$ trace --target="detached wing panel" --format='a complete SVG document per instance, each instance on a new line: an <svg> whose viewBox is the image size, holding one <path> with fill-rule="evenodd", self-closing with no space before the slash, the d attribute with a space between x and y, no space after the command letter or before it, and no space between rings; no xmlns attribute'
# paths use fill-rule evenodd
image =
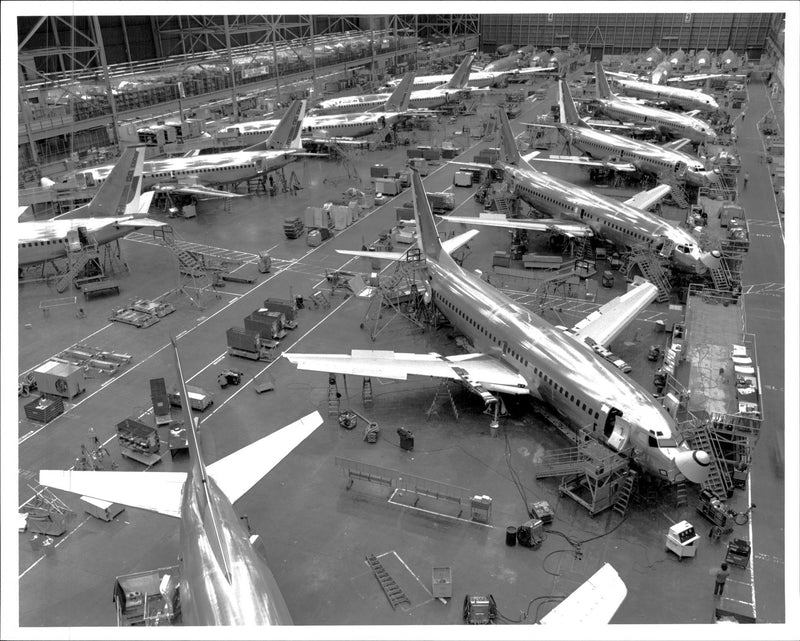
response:
<svg viewBox="0 0 800 641"><path fill-rule="evenodd" d="M39 481L42 485L128 506L147 510L175 517L180 517L181 493L187 477L187 473L177 472L151 472L147 473L118 471L80 471L42 470L39 474Z"/></svg>
<svg viewBox="0 0 800 641"><path fill-rule="evenodd" d="M433 354L396 353L391 351L371 350L353 350L350 355L344 354L299 354L287 353L283 356L302 370L370 376L400 380L407 380L408 376L421 376L463 381L464 377L455 371L454 367L466 371L470 381L482 385L489 390L525 394L529 392L524 378L498 360L490 356L479 354L445 357Z"/></svg>
<svg viewBox="0 0 800 641"><path fill-rule="evenodd" d="M533 231L554 232L576 237L593 237L592 229L585 224L565 222L557 219L509 219L501 215L493 214L482 214L478 217L458 216L447 216L441 217L444 221L475 225L516 229L523 229Z"/></svg>
<svg viewBox="0 0 800 641"><path fill-rule="evenodd" d="M206 470L229 499L233 503L242 496L288 455L296 447L321 425L324 419L316 411L287 426L207 466Z"/></svg>
<svg viewBox="0 0 800 641"><path fill-rule="evenodd" d="M625 204L642 210L646 210L664 198L672 190L669 185L662 184L652 189L638 193L631 198L625 201Z"/></svg>
<svg viewBox="0 0 800 641"><path fill-rule="evenodd" d="M610 564L605 563L600 569L550 612L542 618L541 624L570 626L581 625L587 626L608 624L626 597L627 593L627 588L617 572Z"/></svg>
<svg viewBox="0 0 800 641"><path fill-rule="evenodd" d="M657 287L647 280L637 277L634 282L635 286L624 294L613 299L573 326L572 333L584 340L588 337L598 344L607 347L635 317L657 297L658 293Z"/></svg>

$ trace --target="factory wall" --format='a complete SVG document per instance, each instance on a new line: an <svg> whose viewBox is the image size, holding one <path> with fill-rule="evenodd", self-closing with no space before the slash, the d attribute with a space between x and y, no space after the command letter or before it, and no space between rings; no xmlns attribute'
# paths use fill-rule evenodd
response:
<svg viewBox="0 0 800 641"><path fill-rule="evenodd" d="M609 55L648 50L657 45L667 54L682 47L685 51L708 49L714 53L730 49L740 54L746 52L750 58L759 58L774 14L764 13L724 13L702 14L672 13L624 14L611 13L553 14L537 13L533 14L504 14L482 15L480 20L481 50L494 53L498 46L505 44L532 45L543 49L555 46L566 47L571 41L582 46L605 47L604 54Z"/></svg>

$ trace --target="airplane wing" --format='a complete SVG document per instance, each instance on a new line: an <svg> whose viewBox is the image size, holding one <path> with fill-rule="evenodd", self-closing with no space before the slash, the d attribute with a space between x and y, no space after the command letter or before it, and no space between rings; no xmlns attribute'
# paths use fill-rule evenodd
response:
<svg viewBox="0 0 800 641"><path fill-rule="evenodd" d="M605 70L605 76L610 76L616 78L621 78L621 79L638 81L642 78L638 75L633 73L625 72L614 72Z"/></svg>
<svg viewBox="0 0 800 641"><path fill-rule="evenodd" d="M442 216L442 220L450 222L516 229L522 229L534 231L546 231L564 234L573 237L590 237L594 234L589 226L579 223L571 223L556 219L534 219L530 218L510 219L500 214L488 213L482 213L478 217L458 216Z"/></svg>
<svg viewBox="0 0 800 641"><path fill-rule="evenodd" d="M666 143L661 147L674 151L678 151L684 147L691 142L688 138L680 138L680 139L672 141Z"/></svg>
<svg viewBox="0 0 800 641"><path fill-rule="evenodd" d="M646 210L653 205L661 200L671 191L671 186L663 184L652 189L638 193L629 199L624 203L642 210Z"/></svg>
<svg viewBox="0 0 800 641"><path fill-rule="evenodd" d="M648 133L652 133L656 131L654 127L638 125L633 123L618 123L607 121L588 120L587 122L593 129L604 130L630 132L641 134Z"/></svg>
<svg viewBox="0 0 800 641"><path fill-rule="evenodd" d="M686 116L691 117L695 117L699 116L702 112L700 110L696 109L695 110L691 110L685 113Z"/></svg>
<svg viewBox="0 0 800 641"><path fill-rule="evenodd" d="M399 380L407 380L408 376L420 376L447 379L466 382L474 389L481 387L493 391L515 394L528 394L529 390L525 379L498 359L484 354L469 354L446 357L434 354L397 353L392 351L374 350L352 350L350 354L304 354L284 353L283 356L302 370L369 376Z"/></svg>
<svg viewBox="0 0 800 641"><path fill-rule="evenodd" d="M636 167L630 163L607 160L596 160L591 158L580 156L552 155L546 158L538 157L538 151L522 156L528 163L532 160L540 162L553 162L557 163L578 165L588 167L602 167L624 172L632 172L636 171Z"/></svg>
<svg viewBox="0 0 800 641"><path fill-rule="evenodd" d="M614 568L606 562L600 569L556 607L543 617L540 623L544 625L582 626L601 625L608 624L628 594L626 586Z"/></svg>
<svg viewBox="0 0 800 641"><path fill-rule="evenodd" d="M611 300L573 326L570 333L584 340L589 337L594 343L607 347L638 314L658 296L658 289L654 284L640 277L636 277L634 284L628 292Z"/></svg>
<svg viewBox="0 0 800 641"><path fill-rule="evenodd" d="M409 249L402 252L391 252L360 250L340 250L336 249L337 253L358 257L377 258L383 260L387 260L396 261L404 259ZM451 254L458 249L466 244L480 232L477 230L470 230L446 240L441 241L442 247L446 253Z"/></svg>
<svg viewBox="0 0 800 641"><path fill-rule="evenodd" d="M323 423L321 415L316 411L287 426L246 446L207 466L206 470L233 504L279 463L298 445Z"/></svg>
<svg viewBox="0 0 800 641"><path fill-rule="evenodd" d="M42 485L128 506L148 510L175 517L180 517L181 495L187 474L183 472L164 472L150 473L119 471L106 471L42 470L39 474L39 483Z"/></svg>
<svg viewBox="0 0 800 641"><path fill-rule="evenodd" d="M156 192L163 193L182 194L211 197L223 197L227 198L242 197L242 194L237 194L222 190L215 189L199 184L187 184L177 183L175 184L162 184L154 185L152 189Z"/></svg>
<svg viewBox="0 0 800 641"><path fill-rule="evenodd" d="M716 74L690 74L682 76L675 76L671 77L666 80L669 83L692 82L697 82L704 81L708 79L723 77L729 75L727 74L714 73Z"/></svg>

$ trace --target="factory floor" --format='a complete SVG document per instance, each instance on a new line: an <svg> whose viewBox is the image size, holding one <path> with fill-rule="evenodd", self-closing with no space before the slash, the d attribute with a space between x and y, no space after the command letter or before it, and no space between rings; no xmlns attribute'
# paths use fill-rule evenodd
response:
<svg viewBox="0 0 800 641"><path fill-rule="evenodd" d="M200 202L196 219L168 221L183 240L255 254L267 250L274 261L271 274L257 274L254 263L240 269L258 278L254 284L228 283L216 293L203 292L197 306L182 293L167 296L177 311L144 330L107 320L110 310L131 298L155 298L179 286L174 257L155 243L125 240L119 243L130 271L118 275L121 296L83 302L84 318L76 318L72 307L56 307L45 317L38 302L61 296L46 282L19 287L19 368L21 375L77 342L134 356L115 376L87 380L87 390L69 402L66 413L44 426L27 420L19 403L19 505L29 500L38 469L71 467L91 428L122 470L143 470L140 464L121 457L114 426L129 415L149 422L149 379L165 377L168 389L176 382L168 336L178 335L186 381L214 393L214 405L203 414L201 426L215 437L212 458L221 457L317 409L326 422L236 504L237 510L263 538L271 567L296 625L461 624L463 596L492 594L503 617L534 622L555 605L535 598L567 595L608 561L627 584L628 595L611 622L634 624L706 624L712 621L716 607L755 613L759 623L784 622L782 298L758 288L744 297L749 331L757 334L767 416L747 488L731 499L737 510L758 503L750 525L736 526L731 536L752 541L754 557L746 569L733 567L723 601L713 597L714 574L725 556L726 543L708 539L709 524L695 510L696 489L690 489L688 505L677 507L672 490L633 503L624 517L609 509L593 518L572 500L559 495L557 479L535 480L534 473L545 452L570 444L525 403L513 404L494 438L479 398L453 387L458 421L441 396L433 406L438 383L430 379L396 382L373 379L374 406L364 407L359 377L338 380L342 409L350 408L378 424L381 434L374 445L363 440L363 424L348 432L328 412L328 375L299 371L283 357L268 363L239 359L225 354L225 333L269 297L287 298L327 289L326 270L369 272L372 266L336 253L335 249L359 249L395 224L395 207L411 199L408 189L317 248L284 237L282 220L332 199L354 184L341 164L312 158L292 166L304 188L297 193L235 199L227 212L219 201ZM19 614L21 627L115 626L111 590L116 576L175 564L179 553L176 521L129 507L111 522L103 522L82 511L77 496L57 494L76 514L45 553L29 532L19 535ZM424 332L399 317L373 342L362 325L369 301L335 292L330 307L301 309L297 328L281 341L280 352L342 352L359 349L454 353L459 351L447 329ZM766 196L771 192L767 170L756 165L761 146L755 128L764 87L751 84L747 123L739 140L742 162L752 177L742 198L748 217L763 220L764 236L757 235L745 265L746 283L781 282L783 249ZM356 480L349 489L335 456L458 487L492 498L491 517L484 525L430 497L413 504L389 494L384 486ZM652 387L653 364L645 359L649 344L660 342L653 321L666 315L667 305L653 305L610 348L630 363L645 386ZM556 514L539 550L506 545L506 528L527 521L526 503L546 499ZM441 163L424 181L427 191L454 191L458 214L479 212L472 189L452 187L454 167ZM508 232L487 228L471 243L464 267L489 270L492 251L507 248ZM691 520L701 537L696 558L683 560L665 549L664 538L671 524ZM358 153L353 160L363 184L369 180L369 165L384 163L394 172L405 166L406 149ZM364 558L375 554L411 602L392 608ZM452 570L452 598L443 601L432 597L431 568L444 566ZM548 111L556 90L551 82L546 100L527 103L512 127ZM243 385L219 389L217 373L230 366L245 372ZM251 380L263 372L273 375L276 390L258 396ZM187 470L187 459L165 455L152 471ZM460 137L464 161L493 143ZM549 321L578 321L565 305L547 310ZM399 428L413 432L413 451L400 448ZM614 292L593 286L599 297L619 294L625 286L618 277ZM573 169L564 176L588 184L588 177ZM463 119L446 127L461 130Z"/></svg>

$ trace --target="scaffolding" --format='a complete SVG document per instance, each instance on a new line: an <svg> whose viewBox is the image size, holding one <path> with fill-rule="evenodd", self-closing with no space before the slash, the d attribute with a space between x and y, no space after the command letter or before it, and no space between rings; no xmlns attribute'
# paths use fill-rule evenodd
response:
<svg viewBox="0 0 800 641"><path fill-rule="evenodd" d="M622 482L629 472L629 461L627 457L611 450L597 441L586 430L579 430L578 435L577 446L553 451L545 454L535 474L537 478L560 476L559 495L568 496L587 509L592 517L615 505L623 488L628 487Z"/></svg>
<svg viewBox="0 0 800 641"><path fill-rule="evenodd" d="M403 258L395 262L395 270L385 278L380 278L378 286L371 300L361 324L362 329L369 328L371 340L376 340L377 336L399 317L405 318L418 328L422 329L433 320L432 306L425 301L426 283L424 282L426 266L425 257L418 248L412 247Z"/></svg>

